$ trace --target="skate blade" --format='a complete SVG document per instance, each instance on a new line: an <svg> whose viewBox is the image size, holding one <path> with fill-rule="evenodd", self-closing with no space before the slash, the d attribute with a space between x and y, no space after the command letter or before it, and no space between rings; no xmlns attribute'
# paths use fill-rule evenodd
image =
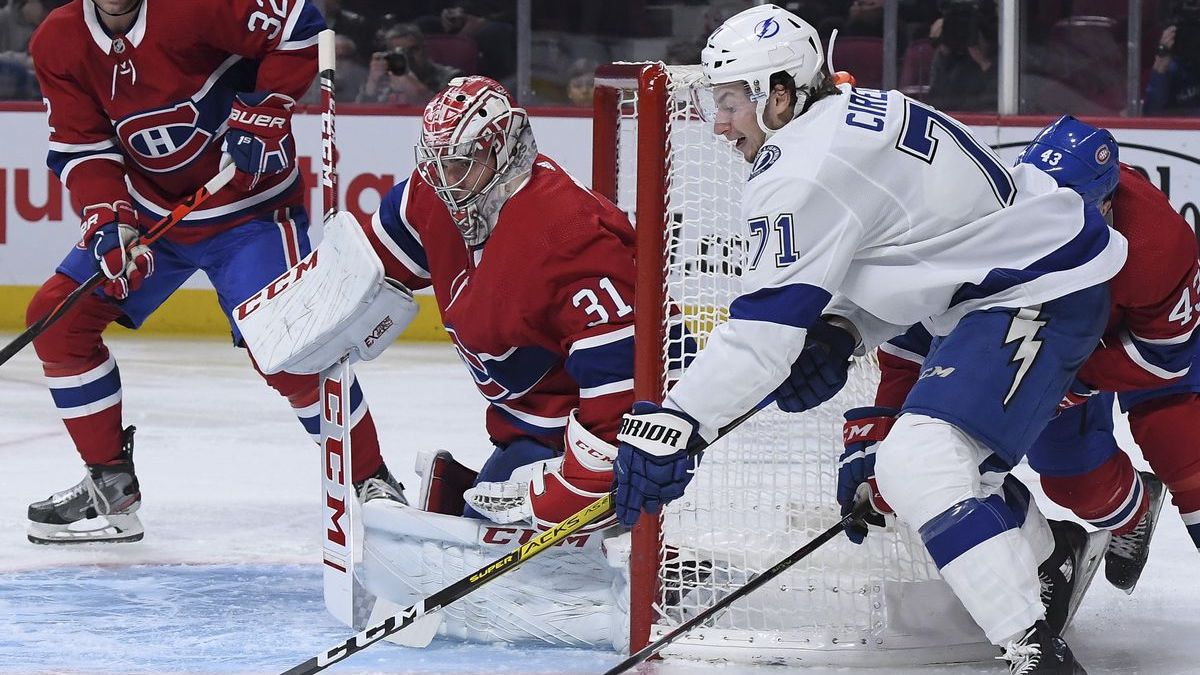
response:
<svg viewBox="0 0 1200 675"><path fill-rule="evenodd" d="M32 543L42 545L62 545L96 543L119 543L140 541L144 535L144 530L137 516L133 514L100 516L92 519L87 519L64 525L60 525L30 522L27 532L27 538Z"/></svg>
<svg viewBox="0 0 1200 675"><path fill-rule="evenodd" d="M1097 573L1105 555L1111 535L1108 531L1101 530L1088 533L1088 540L1076 565L1076 578L1075 589L1069 601L1067 616L1063 628L1063 633L1070 626L1075 614Z"/></svg>
<svg viewBox="0 0 1200 675"><path fill-rule="evenodd" d="M1161 510L1165 501L1167 491L1165 486L1160 483L1157 488L1157 492L1150 501L1148 508L1148 514L1151 518L1150 525L1147 535L1147 548L1153 540L1154 533L1161 515ZM1132 580L1127 587L1108 576L1108 568L1106 564L1106 577L1111 584L1128 595L1132 595L1141 576L1140 571ZM1148 472L1141 472L1145 477ZM1158 480L1155 475L1154 480Z"/></svg>

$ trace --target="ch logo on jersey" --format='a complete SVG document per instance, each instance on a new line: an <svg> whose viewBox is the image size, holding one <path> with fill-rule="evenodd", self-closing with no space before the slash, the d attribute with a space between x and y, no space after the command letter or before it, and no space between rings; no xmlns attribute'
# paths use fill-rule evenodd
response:
<svg viewBox="0 0 1200 675"><path fill-rule="evenodd" d="M137 114L122 120L115 128L128 155L140 166L149 172L162 173L173 171L186 165L201 153L212 139L212 134L198 127L199 111L192 101L183 101L171 107Z"/></svg>
<svg viewBox="0 0 1200 675"><path fill-rule="evenodd" d="M755 26L754 33L760 40L774 37L780 31L780 24L773 18L767 18L760 22Z"/></svg>
<svg viewBox="0 0 1200 675"><path fill-rule="evenodd" d="M447 324L446 329L459 355L467 366L481 393L491 402L503 402L519 398L533 388L552 370L559 360L552 352L535 346L513 347L498 355L478 353L467 347L454 329Z"/></svg>

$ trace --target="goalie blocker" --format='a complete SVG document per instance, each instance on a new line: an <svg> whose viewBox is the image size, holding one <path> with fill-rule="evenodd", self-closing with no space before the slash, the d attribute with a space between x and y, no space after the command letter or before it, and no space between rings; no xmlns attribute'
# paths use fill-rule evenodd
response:
<svg viewBox="0 0 1200 675"><path fill-rule="evenodd" d="M349 354L352 362L374 359L410 324L418 309L410 291L398 282L385 276L382 263L372 249L356 219L349 212L339 212L325 222L324 239L312 253L238 306L234 312L234 318L259 368L267 374L283 371L305 374L318 372Z"/></svg>

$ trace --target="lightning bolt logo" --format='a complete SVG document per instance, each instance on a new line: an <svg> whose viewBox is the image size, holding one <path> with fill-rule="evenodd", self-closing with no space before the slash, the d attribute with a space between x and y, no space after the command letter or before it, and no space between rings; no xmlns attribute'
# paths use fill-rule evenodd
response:
<svg viewBox="0 0 1200 675"><path fill-rule="evenodd" d="M1042 341L1036 337L1041 329L1047 322L1038 318L1040 310L1026 308L1018 311L1012 320L1003 345L1007 345L1020 341L1009 362L1019 365L1016 374L1006 396L1003 401L1003 406L1007 406L1032 365L1042 345Z"/></svg>

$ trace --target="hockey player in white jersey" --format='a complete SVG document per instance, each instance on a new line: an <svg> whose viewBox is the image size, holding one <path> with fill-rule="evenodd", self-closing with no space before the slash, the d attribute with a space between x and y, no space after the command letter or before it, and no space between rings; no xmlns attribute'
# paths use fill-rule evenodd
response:
<svg viewBox="0 0 1200 675"><path fill-rule="evenodd" d="M743 196L743 212L749 249L741 295L730 305L730 314L661 405L639 402L622 425L616 470L618 517L627 524L683 494L695 464L686 451L690 438L713 439L718 429L773 394L784 409L801 411L825 401L844 385L850 356L922 322L936 338L923 372L877 455L875 500L886 500L920 535L944 577L991 641L1002 648L1012 673L1083 673L1066 643L1046 626L1036 567L1053 545L1045 520L1023 495L1005 489L1003 478L1053 415L1075 372L1097 344L1108 315L1108 281L1126 258L1126 241L1073 191L1059 188L1049 176L1027 166L1007 167L960 123L895 91L866 90L832 84L816 30L790 12L765 4L733 16L711 35L701 57L713 90L713 129L753 164Z"/></svg>

